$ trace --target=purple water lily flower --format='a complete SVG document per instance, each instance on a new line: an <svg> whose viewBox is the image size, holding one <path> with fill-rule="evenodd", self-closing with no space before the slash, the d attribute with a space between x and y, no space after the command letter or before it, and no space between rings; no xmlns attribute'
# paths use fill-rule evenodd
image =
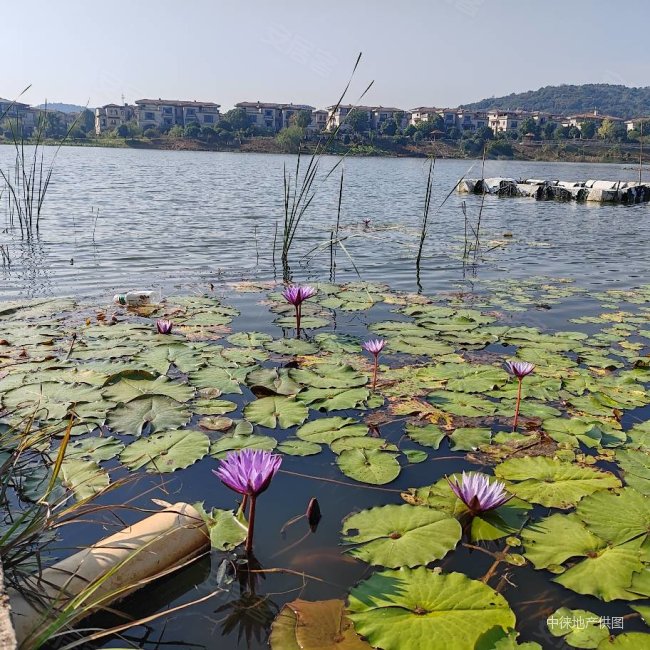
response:
<svg viewBox="0 0 650 650"><path fill-rule="evenodd" d="M282 457L263 450L244 449L236 452L229 452L225 459L221 460L219 468L212 471L224 484L232 490L244 496L242 506L243 510L249 501L248 531L245 548L247 553L252 552L254 529L256 498L268 488L273 478L279 469L282 461Z"/></svg>
<svg viewBox="0 0 650 650"><path fill-rule="evenodd" d="M159 334L169 334L172 332L173 324L171 320L165 319L160 319L156 321L156 329Z"/></svg>
<svg viewBox="0 0 650 650"><path fill-rule="evenodd" d="M505 363L508 372L513 375L520 379L521 379L531 373L535 368L534 364L528 362L522 361L510 361L510 360Z"/></svg>
<svg viewBox="0 0 650 650"><path fill-rule="evenodd" d="M374 340L370 340L363 343L362 346L365 350L373 354L374 355L378 355L385 346L386 344L386 340L380 339L376 339Z"/></svg>
<svg viewBox="0 0 650 650"><path fill-rule="evenodd" d="M378 369L378 364L379 354L386 344L386 340L380 339L366 341L362 344L362 348L371 353L374 357L373 375L372 384L372 390L374 390L376 386Z"/></svg>
<svg viewBox="0 0 650 650"><path fill-rule="evenodd" d="M459 483L457 477L451 479L447 478L450 487L454 493L467 507L473 515L489 511L499 507L508 501L513 497L505 491L505 486L502 482L496 481L491 482L486 475L477 472L463 473Z"/></svg>
<svg viewBox="0 0 650 650"><path fill-rule="evenodd" d="M295 306L299 306L304 301L314 296L318 291L314 288L307 285L303 286L297 285L292 285L285 289L282 294L287 301Z"/></svg>
<svg viewBox="0 0 650 650"><path fill-rule="evenodd" d="M300 327L302 303L306 300L314 296L317 292L316 288L306 285L302 286L298 285L293 285L286 288L282 293L283 297L291 304L295 306L296 328L296 337L300 339Z"/></svg>
<svg viewBox="0 0 650 650"><path fill-rule="evenodd" d="M520 409L522 389L522 384L523 378L530 374L535 368L534 364L523 361L512 361L508 360L505 365L509 372L517 378L518 382L518 387L513 426L513 432L517 430L518 421Z"/></svg>

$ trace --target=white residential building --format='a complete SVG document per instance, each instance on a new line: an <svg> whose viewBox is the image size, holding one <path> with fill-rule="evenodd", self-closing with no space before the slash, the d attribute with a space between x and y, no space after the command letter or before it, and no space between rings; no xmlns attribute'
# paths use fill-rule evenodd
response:
<svg viewBox="0 0 650 650"><path fill-rule="evenodd" d="M196 123L200 126L214 126L219 122L220 116L219 110L220 104L212 102L203 102L179 100L147 99L136 100L136 118L139 126L143 129L154 127L165 130L173 126L186 126L191 123Z"/></svg>

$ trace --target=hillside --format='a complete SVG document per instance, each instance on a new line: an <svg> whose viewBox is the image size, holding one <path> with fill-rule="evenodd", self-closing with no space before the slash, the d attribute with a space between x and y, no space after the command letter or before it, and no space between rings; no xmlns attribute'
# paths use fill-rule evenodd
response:
<svg viewBox="0 0 650 650"><path fill-rule="evenodd" d="M86 107L78 105L56 102L52 103L37 105L36 108L47 108L51 110L59 111L65 113L77 113L83 111ZM89 110L92 110L89 106Z"/></svg>
<svg viewBox="0 0 650 650"><path fill-rule="evenodd" d="M625 118L650 115L650 87L629 87L621 85L601 84L575 85L546 86L537 90L511 94L503 97L489 98L473 103L464 105L465 108L482 110L497 109L507 109L538 110L561 115L576 113L591 112L595 109L600 113Z"/></svg>

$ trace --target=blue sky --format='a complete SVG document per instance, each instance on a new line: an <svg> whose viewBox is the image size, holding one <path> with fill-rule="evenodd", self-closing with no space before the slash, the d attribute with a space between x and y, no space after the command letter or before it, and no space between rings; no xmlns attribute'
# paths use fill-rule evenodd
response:
<svg viewBox="0 0 650 650"><path fill-rule="evenodd" d="M336 101L359 51L364 53L350 98L353 102L370 80L375 82L366 102L408 108L421 105L449 106L552 84L600 82L640 86L650 85L646 38L634 29L648 24L650 6L642 0L563 0L532 3L513 0L330 0L321 3L289 0L183 0L133 0L130 4L73 0L34 0L5 3L0 53L4 62L0 82L0 96L13 98L29 83L33 84L24 102L59 101L92 105L151 97L218 101L225 111L239 100L308 103L321 108Z"/></svg>

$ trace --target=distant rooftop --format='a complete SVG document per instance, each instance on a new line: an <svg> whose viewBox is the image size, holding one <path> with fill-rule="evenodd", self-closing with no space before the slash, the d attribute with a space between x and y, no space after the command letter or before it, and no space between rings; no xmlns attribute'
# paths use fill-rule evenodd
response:
<svg viewBox="0 0 650 650"><path fill-rule="evenodd" d="M203 101L172 100L162 99L140 99L135 101L135 105L147 104L159 106L166 105L170 105L186 107L197 107L201 106L219 108L221 105L213 102Z"/></svg>

